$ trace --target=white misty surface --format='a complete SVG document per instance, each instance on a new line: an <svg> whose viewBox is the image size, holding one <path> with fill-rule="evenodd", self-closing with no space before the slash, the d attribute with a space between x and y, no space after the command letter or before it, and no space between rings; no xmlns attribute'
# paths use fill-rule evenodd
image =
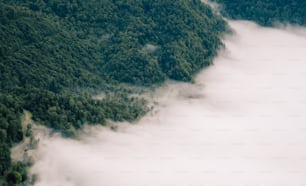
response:
<svg viewBox="0 0 306 186"><path fill-rule="evenodd" d="M31 172L39 174L39 180L35 186L281 186L301 186L306 185L306 44L306 30L302 28L273 29L259 27L250 22L230 21L231 26L237 34L225 37L226 50L222 51L215 61L215 65L208 68L198 75L195 84L170 83L156 93L159 103L156 113L147 115L136 125L125 125L116 133L102 127L94 127L79 140L64 139L59 137L41 137L40 146L36 153L38 158Z"/></svg>

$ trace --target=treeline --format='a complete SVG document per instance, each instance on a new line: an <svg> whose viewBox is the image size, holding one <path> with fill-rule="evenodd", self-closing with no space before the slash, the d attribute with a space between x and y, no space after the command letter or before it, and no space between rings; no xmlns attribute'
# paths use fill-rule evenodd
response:
<svg viewBox="0 0 306 186"><path fill-rule="evenodd" d="M214 0L222 5L223 10L223 14L233 19L244 19L248 20L255 21L259 24L265 26L273 26L278 23L286 23L302 25L306 25L306 1L302 0L292 0L288 1L276 0L249 0L245 1L237 0Z"/></svg>
<svg viewBox="0 0 306 186"><path fill-rule="evenodd" d="M21 125L21 115L23 114L23 110L27 110L31 112L34 120L57 131L62 133L65 137L74 137L76 130L82 128L83 123L105 125L108 118L114 121L132 121L142 116L148 111L147 109L145 100L137 99L129 96L125 93L107 96L101 100L95 100L90 97L73 95L64 93L60 94L49 91L34 88L32 89L24 89L7 94L0 93L0 179L1 184L1 177L11 184L19 184L13 180L25 181L25 179L21 180L12 176L21 174L26 171L26 165L20 162L12 163L10 157L10 147L15 144L23 140L25 136L29 135L27 129L23 129ZM24 168L19 168L23 172L19 172L13 167L17 166Z"/></svg>
<svg viewBox="0 0 306 186"><path fill-rule="evenodd" d="M93 124L105 124L107 120L122 121L132 121L144 115L148 110L144 100L131 97L132 87L137 87L158 85L168 79L191 81L195 73L211 63L218 50L222 45L220 36L226 29L226 24L220 17L213 15L212 10L198 0L138 0L106 0L102 1L90 0L85 1L77 0L32 0L28 1L20 0L0 0L0 185L14 185L26 181L26 165L19 162L12 162L10 158L10 148L15 144L21 141L29 132L22 128L20 120L24 110L30 111L35 121L61 132L64 136L73 136L76 130L83 127L84 123ZM92 93L102 91L107 95L101 100L92 100Z"/></svg>

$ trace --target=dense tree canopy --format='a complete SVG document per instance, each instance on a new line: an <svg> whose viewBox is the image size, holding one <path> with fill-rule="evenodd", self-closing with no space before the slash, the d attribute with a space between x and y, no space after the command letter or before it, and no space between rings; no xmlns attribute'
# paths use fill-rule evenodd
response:
<svg viewBox="0 0 306 186"><path fill-rule="evenodd" d="M161 82L166 78L170 78L178 80L190 80L199 69L209 64L221 43L219 38L220 32L224 31L225 25L221 19L213 16L212 11L198 0L188 1L181 0L153 1L146 0L136 1L108 1L97 2L93 0L83 1L39 0L33 1L9 0L1 4L2 13L1 18L1 39L1 51L5 60L11 64L1 66L3 73L1 79L10 79L14 72L19 75L10 82L22 86L28 84L55 90L68 86L92 86L106 82L120 82L144 85ZM148 44L156 46L156 51L141 50ZM5 80L0 86L12 87ZM17 65L22 65L22 70L13 68Z"/></svg>
<svg viewBox="0 0 306 186"><path fill-rule="evenodd" d="M268 26L272 26L278 23L289 23L293 24L306 25L306 0L292 0L288 1L278 0L248 0L244 1L240 0L214 0L222 5L223 9L223 14L231 18L236 19L243 19L255 21L261 25Z"/></svg>
<svg viewBox="0 0 306 186"><path fill-rule="evenodd" d="M81 128L84 123L95 124L105 124L107 120L121 121L125 120L132 121L143 115L147 110L144 100L129 95L134 86L150 86L162 83L167 79L190 81L196 72L210 64L217 51L222 45L220 35L226 30L226 24L220 17L213 15L212 10L198 0L115 0L88 0L84 1L80 0L0 0L0 151L0 184L18 184L25 180L25 165L11 162L9 148L32 133L21 128L20 117L25 109L33 113L33 119L68 136L73 136L76 129ZM92 100L92 91L102 91L106 94L103 100Z"/></svg>

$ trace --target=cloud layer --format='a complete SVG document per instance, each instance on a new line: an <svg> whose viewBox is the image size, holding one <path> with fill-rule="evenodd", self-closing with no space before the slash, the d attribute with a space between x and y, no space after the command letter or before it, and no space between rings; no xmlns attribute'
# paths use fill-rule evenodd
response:
<svg viewBox="0 0 306 186"><path fill-rule="evenodd" d="M306 97L306 43L305 28L286 27L281 29L261 28L250 22L230 21L231 27L235 30L235 34L225 38L226 49L222 51L215 61L214 65L199 74L195 84L190 84L169 82L166 86L155 92L153 97L158 103L155 110L140 121L135 125L122 123L117 132L101 127L88 127L79 140L65 139L58 136L48 137L40 135L40 145L36 153L36 162L30 172L39 174L39 178L36 186L169 186L273 186L277 185L288 186L300 186L306 184Z"/></svg>

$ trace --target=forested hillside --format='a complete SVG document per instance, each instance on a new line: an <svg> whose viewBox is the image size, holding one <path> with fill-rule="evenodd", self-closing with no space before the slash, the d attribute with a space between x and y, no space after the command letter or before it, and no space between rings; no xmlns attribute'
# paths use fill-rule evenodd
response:
<svg viewBox="0 0 306 186"><path fill-rule="evenodd" d="M73 136L75 130L81 128L84 123L95 124L105 124L107 119L118 121L126 120L131 121L143 116L147 110L144 99L130 97L129 93L133 92L133 87L158 85L168 79L191 81L195 73L204 67L210 64L221 44L220 35L226 30L226 24L220 17L213 15L211 9L197 0L138 0L105 0L101 1L91 0L84 1L78 0L33 0L29 1L19 0L0 0L0 173L0 185L14 185L26 180L26 165L19 162L11 162L10 155L10 147L22 140L26 134L30 134L22 128L20 118L24 110L32 112L35 121L61 132L67 136ZM92 93L101 91L105 93L105 98L101 100L92 100Z"/></svg>
<svg viewBox="0 0 306 186"><path fill-rule="evenodd" d="M244 1L238 0L213 0L216 2L221 4L223 14L233 19L244 19L254 21L261 25L266 26L272 26L278 23L289 23L293 24L306 25L306 0L292 0L288 1L278 0L248 0Z"/></svg>

